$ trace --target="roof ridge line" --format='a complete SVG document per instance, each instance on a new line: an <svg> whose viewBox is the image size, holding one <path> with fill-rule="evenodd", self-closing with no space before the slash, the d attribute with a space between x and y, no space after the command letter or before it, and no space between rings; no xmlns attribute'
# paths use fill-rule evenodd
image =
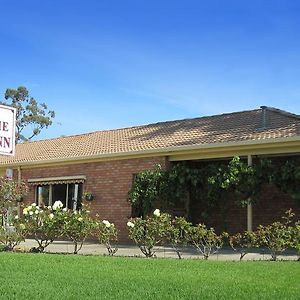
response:
<svg viewBox="0 0 300 300"><path fill-rule="evenodd" d="M281 114L285 116L291 117L293 118L300 119L300 115L295 114L284 110L273 107L267 106L263 106L259 107L262 109L266 109L266 110Z"/></svg>

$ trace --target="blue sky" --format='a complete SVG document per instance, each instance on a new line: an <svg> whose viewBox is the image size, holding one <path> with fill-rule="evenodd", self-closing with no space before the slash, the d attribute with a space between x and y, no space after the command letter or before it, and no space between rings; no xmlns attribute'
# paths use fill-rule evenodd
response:
<svg viewBox="0 0 300 300"><path fill-rule="evenodd" d="M0 92L2 96L6 89L24 85L37 100L47 103L57 114L54 125L38 137L45 138L151 123L161 121L195 117L256 108L262 105L269 105L300 114L300 1L281 0L224 1L130 0L109 1L93 0L0 0Z"/></svg>

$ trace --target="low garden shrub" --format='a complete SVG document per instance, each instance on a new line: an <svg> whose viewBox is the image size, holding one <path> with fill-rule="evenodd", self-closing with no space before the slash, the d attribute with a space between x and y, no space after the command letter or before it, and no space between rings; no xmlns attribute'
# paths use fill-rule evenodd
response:
<svg viewBox="0 0 300 300"><path fill-rule="evenodd" d="M33 252L42 252L56 239L62 235L62 225L63 221L62 214L63 213L62 206L63 206L60 201L56 201L52 207L50 206L41 208L34 203L28 206L23 209L23 217L19 220L20 224L24 224L25 228L26 235L31 237L38 243L38 247L33 249Z"/></svg>
<svg viewBox="0 0 300 300"><path fill-rule="evenodd" d="M127 224L129 231L129 238L134 241L141 251L147 258L152 257L155 255L154 247L162 243L166 236L166 230L168 226L169 218L168 214L162 214L159 209L156 209L152 216L147 216L145 219L141 218L134 218L130 220Z"/></svg>
<svg viewBox="0 0 300 300"><path fill-rule="evenodd" d="M297 252L298 257L298 261L300 261L300 221L297 221L295 224L295 225L292 232L292 246Z"/></svg>
<svg viewBox="0 0 300 300"><path fill-rule="evenodd" d="M280 254L293 245L292 239L293 235L293 228L291 225L291 220L294 215L292 211L290 210L285 213L285 216L281 218L284 221L278 221L266 226L259 225L256 233L257 235L259 246L264 246L268 248L270 252L272 260L276 261L279 254Z"/></svg>
<svg viewBox="0 0 300 300"><path fill-rule="evenodd" d="M22 241L25 241L25 234L26 236L25 228L24 224L16 222L15 222L8 226L3 227L5 226L0 227L0 245L3 245L7 251L13 251L15 247L19 245Z"/></svg>
<svg viewBox="0 0 300 300"><path fill-rule="evenodd" d="M189 235L188 239L191 244L196 248L206 261L208 259L210 255L214 254L222 247L224 240L224 238L228 236L227 232L222 234L223 235L217 235L214 230L213 228L207 228L205 224L199 224L196 226L192 226L188 234Z"/></svg>
<svg viewBox="0 0 300 300"><path fill-rule="evenodd" d="M73 253L76 254L82 249L83 244L87 237L92 235L96 225L95 221L90 217L90 211L83 206L80 211L65 210L62 215L63 219L62 234L68 237L72 241L74 245L74 249Z"/></svg>
<svg viewBox="0 0 300 300"><path fill-rule="evenodd" d="M118 241L118 232L116 226L112 223L107 220L103 220L96 223L95 229L95 233L99 241L99 243L105 245L107 249L108 253L109 256L113 256L117 251L118 249L119 248L113 245L114 244Z"/></svg>
<svg viewBox="0 0 300 300"><path fill-rule="evenodd" d="M254 232L246 231L242 233L238 233L234 235L229 237L229 243L232 249L240 254L240 259L241 261L248 252L249 254L250 249L258 246L257 237L257 236Z"/></svg>
<svg viewBox="0 0 300 300"><path fill-rule="evenodd" d="M171 244L179 259L183 258L180 249L180 247L185 246L187 245L190 231L191 229L191 223L187 221L184 217L175 217L173 220L169 214L168 226L166 229L166 240Z"/></svg>

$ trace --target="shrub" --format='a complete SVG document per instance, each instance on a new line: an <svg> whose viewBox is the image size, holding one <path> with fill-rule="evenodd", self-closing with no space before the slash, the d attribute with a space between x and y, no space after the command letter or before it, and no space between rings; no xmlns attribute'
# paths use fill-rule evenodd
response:
<svg viewBox="0 0 300 300"><path fill-rule="evenodd" d="M113 246L111 242L117 242L118 238L117 239L118 234L117 229L114 224L106 220L101 221L103 222L98 222L96 225L96 234L100 243L105 245L107 249L109 256L112 256L117 252L118 248Z"/></svg>
<svg viewBox="0 0 300 300"><path fill-rule="evenodd" d="M14 222L4 227L0 227L0 244L4 245L6 247L7 251L11 251L23 241L25 241L26 230L25 229L25 225L19 222L18 223L19 219L16 215Z"/></svg>
<svg viewBox="0 0 300 300"><path fill-rule="evenodd" d="M49 246L52 242L62 234L62 225L63 221L62 216L62 204L60 201L56 201L52 207L50 206L41 208L34 203L28 206L23 209L23 216L20 221L21 223L25 225L25 229L27 236L31 236L38 243L38 247L33 249L33 252L44 252L45 248Z"/></svg>
<svg viewBox="0 0 300 300"><path fill-rule="evenodd" d="M292 238L292 246L297 252L298 257L298 261L300 261L300 221L298 221L297 223L296 221L294 228L293 227Z"/></svg>
<svg viewBox="0 0 300 300"><path fill-rule="evenodd" d="M28 189L25 183L23 182L19 183L13 180L8 179L3 177L0 177L0 208L2 209L6 209L12 205L15 201L21 201L23 196L27 193Z"/></svg>
<svg viewBox="0 0 300 300"><path fill-rule="evenodd" d="M246 231L243 233L238 233L234 235L229 237L229 243L232 249L235 251L240 253L240 260L242 260L244 256L248 253L250 249L257 246L257 237L255 233L250 231Z"/></svg>
<svg viewBox="0 0 300 300"><path fill-rule="evenodd" d="M291 219L294 215L291 210L288 210L282 218L284 221L282 222L278 221L266 226L260 225L257 231L258 241L261 246L267 247L270 251L271 256L271 260L276 261L279 254L285 251L288 247L292 246L292 235L293 229L290 225Z"/></svg>
<svg viewBox="0 0 300 300"><path fill-rule="evenodd" d="M168 242L170 242L179 259L183 258L182 257L179 247L180 246L186 245L188 241L188 236L191 229L191 223L187 221L184 217L175 217L173 220L169 215L168 226L166 229L166 238Z"/></svg>
<svg viewBox="0 0 300 300"><path fill-rule="evenodd" d="M26 194L27 192L27 187L24 182L19 182L21 183L2 177L0 177L0 226L2 225L6 225L6 223L12 223L13 214L12 213L11 209L12 207L17 205L17 202L20 202Z"/></svg>
<svg viewBox="0 0 300 300"><path fill-rule="evenodd" d="M90 218L89 211L83 206L81 210L79 211L65 210L63 213L63 219L64 219L62 232L72 241L74 245L74 249L73 253L76 254L80 251L82 247L84 242L89 235L91 235L95 227L95 222Z"/></svg>
<svg viewBox="0 0 300 300"><path fill-rule="evenodd" d="M148 258L154 256L155 252L154 247L162 242L166 236L166 231L168 224L169 216L166 214L161 214L159 210L157 209L153 212L153 216L149 217L149 216L144 219L140 218L135 218L130 220L127 224L129 231L129 238L133 240L140 249L143 254Z"/></svg>
<svg viewBox="0 0 300 300"><path fill-rule="evenodd" d="M206 225L202 224L198 224L197 226L193 226L189 232L188 235L189 242L202 254L204 259L207 260L211 254L215 254L222 246L224 237L228 235L225 232L221 235L217 235L214 230L213 228L207 228Z"/></svg>
<svg viewBox="0 0 300 300"><path fill-rule="evenodd" d="M4 244L0 244L0 252L4 252L8 251L8 247L5 245Z"/></svg>

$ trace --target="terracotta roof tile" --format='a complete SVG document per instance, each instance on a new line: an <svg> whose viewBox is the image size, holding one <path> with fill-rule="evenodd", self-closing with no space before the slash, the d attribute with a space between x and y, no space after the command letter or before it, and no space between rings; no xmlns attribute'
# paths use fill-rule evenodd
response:
<svg viewBox="0 0 300 300"><path fill-rule="evenodd" d="M212 144L226 142L234 142L252 140L264 140L274 138L282 138L287 137L300 136L300 120L299 116L277 109L268 107L266 110L266 128L262 127L263 110L259 109L199 118L179 120L113 130L98 131L90 133L39 141L29 142L17 145L16 149L16 153L15 157L0 156L0 165L6 165L18 163L40 162L59 159L73 159L99 155L118 154L155 149L165 149L170 147L196 145Z"/></svg>

